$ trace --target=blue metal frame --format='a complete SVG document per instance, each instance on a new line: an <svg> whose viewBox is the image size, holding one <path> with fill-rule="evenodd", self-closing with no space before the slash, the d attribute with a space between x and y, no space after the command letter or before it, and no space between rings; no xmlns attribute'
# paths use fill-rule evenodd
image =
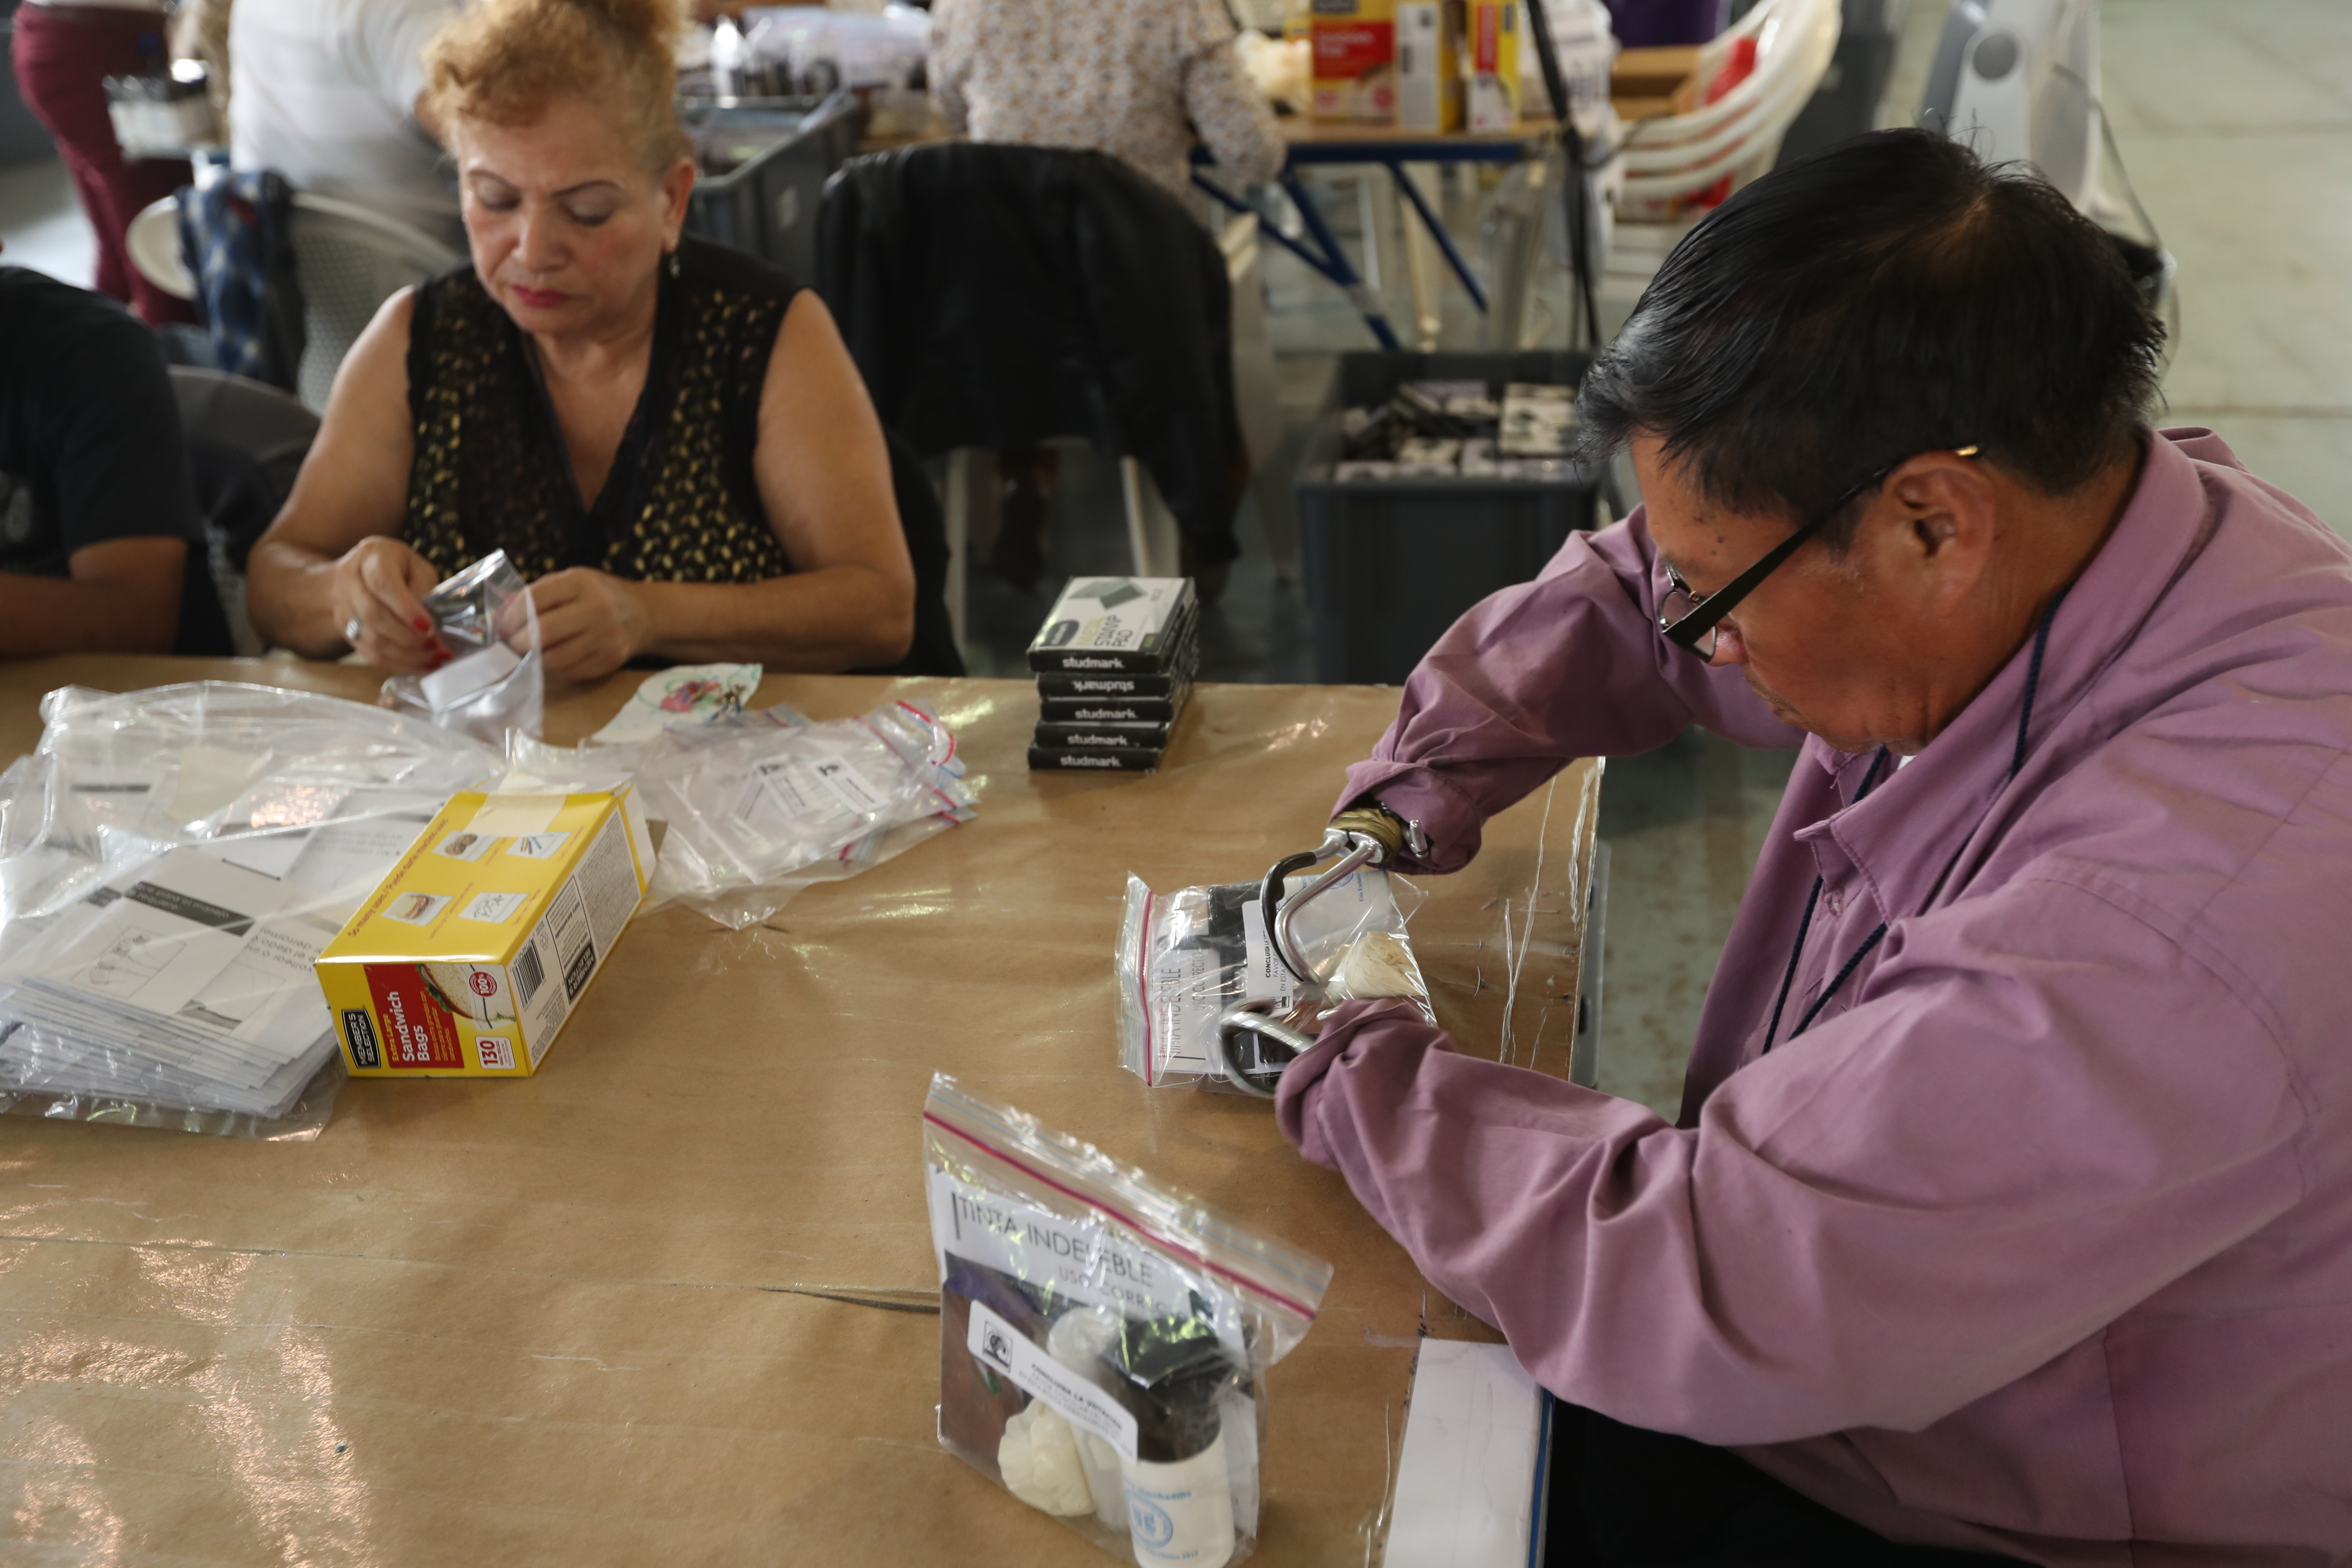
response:
<svg viewBox="0 0 2352 1568"><path fill-rule="evenodd" d="M1402 347L1379 300L1353 268L1341 246L1296 175L1286 169L1279 180L1297 208L1315 248L1311 249L1271 225L1262 225L1259 232L1296 255L1305 265L1346 292L1382 349L1398 353ZM1250 214L1257 210L1195 171L1193 184L1234 212Z"/></svg>
<svg viewBox="0 0 2352 1568"><path fill-rule="evenodd" d="M1295 255L1306 265L1347 293L1381 348L1393 352L1402 346L1377 296L1367 287L1297 176L1299 167L1378 164L1388 172L1481 314L1490 309L1486 292L1440 216L1404 170L1406 163L1513 164L1527 160L1541 138L1483 141L1444 135L1401 136L1373 140L1293 142L1279 181L1300 214L1313 248L1266 225L1260 232ZM1207 148L1193 148L1193 184L1232 211L1246 214L1256 210L1204 175L1200 166L1214 163Z"/></svg>

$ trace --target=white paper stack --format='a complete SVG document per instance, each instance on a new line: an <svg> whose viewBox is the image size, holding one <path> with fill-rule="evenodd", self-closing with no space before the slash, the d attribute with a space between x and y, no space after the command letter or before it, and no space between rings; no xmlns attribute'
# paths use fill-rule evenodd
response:
<svg viewBox="0 0 2352 1568"><path fill-rule="evenodd" d="M270 1120L283 1115L335 1047L312 965L351 910L380 880L430 818L430 807L173 848L151 863L102 882L0 958L0 1016L15 1026L0 1043L0 1074L18 1086L132 1099L180 1108L235 1110Z"/></svg>
<svg viewBox="0 0 2352 1568"><path fill-rule="evenodd" d="M448 795L496 770L496 754L461 737L334 699L208 683L118 696L53 693L42 748L0 778L0 1097L39 1094L278 1119L286 1115L336 1050L313 963L347 917L390 870Z"/></svg>

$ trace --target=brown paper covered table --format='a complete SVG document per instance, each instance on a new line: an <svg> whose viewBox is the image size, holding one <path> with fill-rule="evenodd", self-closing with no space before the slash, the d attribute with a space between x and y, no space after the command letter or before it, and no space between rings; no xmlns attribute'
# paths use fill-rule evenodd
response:
<svg viewBox="0 0 2352 1568"><path fill-rule="evenodd" d="M1260 1563L1375 1562L1419 1333L1493 1337L1435 1294L1333 1174L1297 1159L1260 1101L1145 1086L1117 1066L1113 954L1126 871L1160 887L1257 878L1276 856L1315 841L1345 764L1366 752L1394 711L1393 691L1359 688L1201 687L1159 775L1031 776L1022 763L1036 699L1023 682L907 682L936 701L983 786L978 820L848 881L815 889L741 933L677 909L639 919L533 1079L347 1083L316 1142L272 1143L0 1116L0 1559L120 1563L587 1563L1101 1564L1105 1554L997 1490L936 1446L938 1290L920 1187L919 1115L930 1073L942 1069L1331 1260L1337 1274L1314 1331L1273 1373ZM1473 870L1430 882L1412 934L1441 1017L1466 1048L1565 1074L1599 773L1582 763L1496 823ZM0 667L0 756L36 743L39 694L68 682L121 690L190 679L248 679L371 700L379 677L347 666L85 657ZM864 710L891 685L876 678L780 678L760 692L824 719ZM635 676L550 703L550 738L578 739L616 710Z"/></svg>

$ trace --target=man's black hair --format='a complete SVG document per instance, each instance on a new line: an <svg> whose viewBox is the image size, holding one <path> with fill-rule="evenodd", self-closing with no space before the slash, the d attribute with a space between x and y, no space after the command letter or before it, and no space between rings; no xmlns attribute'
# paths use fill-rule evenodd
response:
<svg viewBox="0 0 2352 1568"><path fill-rule="evenodd" d="M1663 438L1665 460L1686 468L1704 494L1731 510L1811 518L1874 472L1926 450L1978 445L1986 458L2046 494L2065 494L2135 446L2155 391L2165 332L2109 237L2047 184L2019 164L1987 168L1966 146L1922 130L1891 130L1847 140L1744 187L1685 237L1666 259L1617 339L1592 364L1580 395L1586 457L1598 460L1641 433ZM1830 531L1832 549L1849 543L1858 507Z"/></svg>

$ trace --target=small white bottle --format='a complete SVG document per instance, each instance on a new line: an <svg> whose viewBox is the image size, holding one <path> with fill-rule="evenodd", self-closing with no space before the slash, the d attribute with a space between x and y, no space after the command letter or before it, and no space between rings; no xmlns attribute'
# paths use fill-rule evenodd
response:
<svg viewBox="0 0 2352 1568"><path fill-rule="evenodd" d="M1137 1418L1136 1456L1122 1456L1122 1479L1131 1548L1139 1568L1226 1568L1237 1545L1231 1477L1219 1401L1246 1375L1218 1342L1210 1324L1202 1317L1172 1316L1121 1321L1117 1340L1105 1350L1099 1363L1112 1377L1111 1392Z"/></svg>
<svg viewBox="0 0 2352 1568"><path fill-rule="evenodd" d="M1057 1363L1098 1386L1106 1386L1102 1358L1119 1337L1119 1317L1101 1308L1082 1308L1068 1312L1055 1321L1047 1335L1047 1352ZM1075 1432L1099 1524L1116 1533L1126 1533L1129 1524L1119 1455L1108 1442L1082 1429Z"/></svg>
<svg viewBox="0 0 2352 1568"><path fill-rule="evenodd" d="M1215 1435L1199 1450L1164 1462L1140 1458L1122 1462L1130 1536L1137 1563L1143 1568L1223 1568L1232 1558L1236 1542L1224 1441L1212 1410L1210 1424Z"/></svg>

